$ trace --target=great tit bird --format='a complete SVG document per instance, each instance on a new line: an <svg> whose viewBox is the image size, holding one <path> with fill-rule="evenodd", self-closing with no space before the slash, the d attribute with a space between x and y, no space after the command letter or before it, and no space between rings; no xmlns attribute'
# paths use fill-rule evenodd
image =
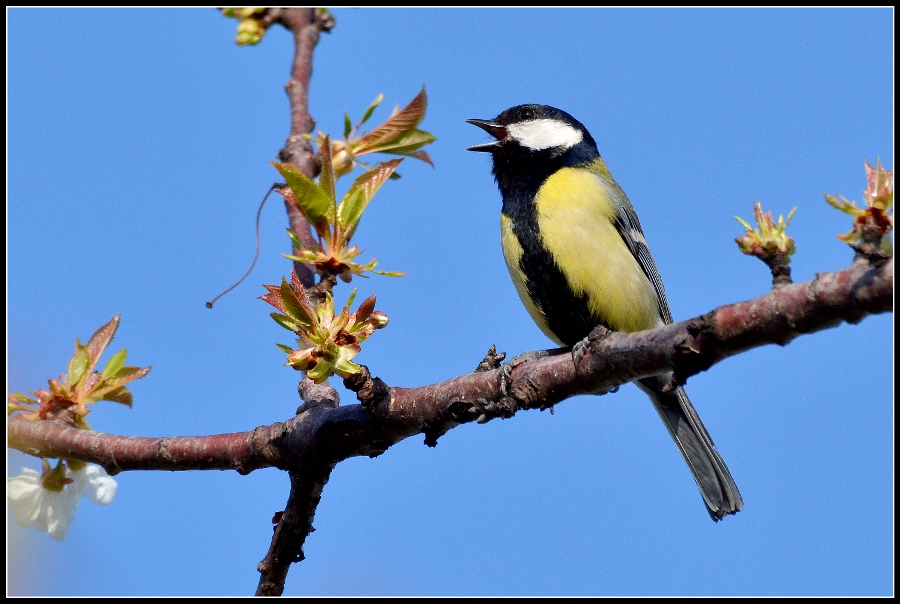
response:
<svg viewBox="0 0 900 604"><path fill-rule="evenodd" d="M497 139L468 149L492 154L494 176L502 196L501 239L503 254L516 289L531 317L548 337L561 346L572 347L584 339L599 324L611 330L629 332L648 329L673 322L663 284L632 205L607 168L589 131L568 113L546 105L527 104L509 108L492 120L467 119ZM743 502L735 482L683 388L663 392L672 374L639 379L635 383L648 395L684 457L714 521L741 510Z"/></svg>

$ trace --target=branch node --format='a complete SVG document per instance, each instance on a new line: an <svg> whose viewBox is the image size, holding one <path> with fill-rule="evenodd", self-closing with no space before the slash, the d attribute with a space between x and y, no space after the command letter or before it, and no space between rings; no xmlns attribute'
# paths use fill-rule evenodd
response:
<svg viewBox="0 0 900 604"><path fill-rule="evenodd" d="M884 228L876 224L865 224L860 229L861 233L860 240L849 244L855 251L854 262L864 260L877 269L880 269L892 256L886 253L881 247L881 242L885 235Z"/></svg>
<svg viewBox="0 0 900 604"><path fill-rule="evenodd" d="M552 406L552 404L547 404L542 395L539 386L531 379L524 378L516 381L511 385L510 392L511 397L503 397L506 399L510 398L521 406L527 408L538 408L542 411ZM505 400L501 398L501 403Z"/></svg>
<svg viewBox="0 0 900 604"><path fill-rule="evenodd" d="M315 407L334 408L340 406L340 397L338 392L326 383L317 384L308 377L304 377L302 381L298 384L298 392L301 398L304 402L296 411L296 415L299 415L310 410Z"/></svg>
<svg viewBox="0 0 900 604"><path fill-rule="evenodd" d="M372 377L367 366L360 364L360 371L343 379L346 388L356 393L357 398L363 407L375 416L380 403L388 397L390 393L390 389L380 378Z"/></svg>
<svg viewBox="0 0 900 604"><path fill-rule="evenodd" d="M424 440L424 444L429 447L432 448L436 447L438 442L438 438L444 434L449 429L445 427L431 427L428 423L424 423L422 427L422 432L425 436Z"/></svg>
<svg viewBox="0 0 900 604"><path fill-rule="evenodd" d="M494 370L500 368L502 362L506 356L506 352L497 353L496 346L492 344L484 358L480 362L474 372L482 372Z"/></svg>
<svg viewBox="0 0 900 604"><path fill-rule="evenodd" d="M478 398L473 402L462 400L453 401L448 408L449 413L456 423L461 424L474 421L480 424L486 423L492 419L498 417L505 419L512 417L518 409L518 403L511 397L502 397L499 401L494 401L484 398Z"/></svg>
<svg viewBox="0 0 900 604"><path fill-rule="evenodd" d="M331 273L326 273L321 276L319 282L313 287L306 290L307 296L314 305L326 302L326 294L331 293L334 287L337 283L337 276Z"/></svg>
<svg viewBox="0 0 900 604"><path fill-rule="evenodd" d="M715 360L712 350L712 342L716 340L714 329L714 312L690 320L687 324L686 329L687 335L675 344L675 359L672 376L663 388L664 392L668 392L686 384L688 377L695 375L710 368Z"/></svg>
<svg viewBox="0 0 900 604"><path fill-rule="evenodd" d="M498 383L501 397L506 397L510 395L513 383L512 372L520 365L529 361L538 360L554 354L564 353L570 350L566 348L558 348L549 350L527 351L516 356L501 366L498 376Z"/></svg>
<svg viewBox="0 0 900 604"><path fill-rule="evenodd" d="M336 26L336 21L332 13L325 8L320 7L315 9L314 23L319 29L321 31L328 33Z"/></svg>
<svg viewBox="0 0 900 604"><path fill-rule="evenodd" d="M773 277L772 286L773 290L792 284L791 269L787 262L787 257L783 254L778 254L772 257L766 257L764 260L769 267Z"/></svg>

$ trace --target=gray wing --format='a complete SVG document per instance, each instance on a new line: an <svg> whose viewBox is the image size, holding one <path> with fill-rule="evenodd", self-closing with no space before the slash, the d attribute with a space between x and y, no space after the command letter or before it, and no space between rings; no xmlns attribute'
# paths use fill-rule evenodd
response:
<svg viewBox="0 0 900 604"><path fill-rule="evenodd" d="M617 213L615 224L616 228L634 257L653 286L658 298L661 318L666 324L672 323L672 316L668 305L664 287L658 268L646 242L639 220L630 202L620 188L615 184L615 197Z"/></svg>

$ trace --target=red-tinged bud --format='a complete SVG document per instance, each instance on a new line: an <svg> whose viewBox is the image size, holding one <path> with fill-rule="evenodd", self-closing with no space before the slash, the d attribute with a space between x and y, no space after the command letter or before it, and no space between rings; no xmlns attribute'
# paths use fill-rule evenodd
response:
<svg viewBox="0 0 900 604"><path fill-rule="evenodd" d="M874 168L865 160L865 166L867 186L864 192L864 199L870 207L878 207L884 211L891 206L893 201L893 170L885 170L880 163L880 159L878 159Z"/></svg>
<svg viewBox="0 0 900 604"><path fill-rule="evenodd" d="M315 352L315 348L307 348L302 350L293 350L288 356L288 364L297 370L306 371L312 369L317 364L318 360Z"/></svg>
<svg viewBox="0 0 900 604"><path fill-rule="evenodd" d="M336 176L344 175L352 171L356 164L352 153L344 141L336 141L332 143L332 163Z"/></svg>
<svg viewBox="0 0 900 604"><path fill-rule="evenodd" d="M389 318L383 312L379 311L374 311L369 318L369 323L375 327L376 329L380 329L386 326L389 322Z"/></svg>
<svg viewBox="0 0 900 604"><path fill-rule="evenodd" d="M355 314L356 316L356 322L359 323L367 320L374 310L376 300L376 296L372 295L361 303Z"/></svg>

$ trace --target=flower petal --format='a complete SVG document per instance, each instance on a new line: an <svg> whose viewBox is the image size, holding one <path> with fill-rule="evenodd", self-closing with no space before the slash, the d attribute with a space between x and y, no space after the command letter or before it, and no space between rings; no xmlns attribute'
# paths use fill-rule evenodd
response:
<svg viewBox="0 0 900 604"><path fill-rule="evenodd" d="M110 503L113 499L117 490L117 482L111 477L107 473L101 466L90 464L83 469L86 479L86 485L84 495L90 499L93 503L100 506L104 506Z"/></svg>
<svg viewBox="0 0 900 604"><path fill-rule="evenodd" d="M23 528L28 528L33 525L39 516L44 490L41 484L40 473L30 468L24 468L19 476L8 479L7 488L8 504L12 512L14 520Z"/></svg>
<svg viewBox="0 0 900 604"><path fill-rule="evenodd" d="M72 497L65 492L55 492L43 489L39 514L34 524L37 530L48 532L54 540L62 540L66 535L70 524L74 518L74 509L71 504Z"/></svg>

